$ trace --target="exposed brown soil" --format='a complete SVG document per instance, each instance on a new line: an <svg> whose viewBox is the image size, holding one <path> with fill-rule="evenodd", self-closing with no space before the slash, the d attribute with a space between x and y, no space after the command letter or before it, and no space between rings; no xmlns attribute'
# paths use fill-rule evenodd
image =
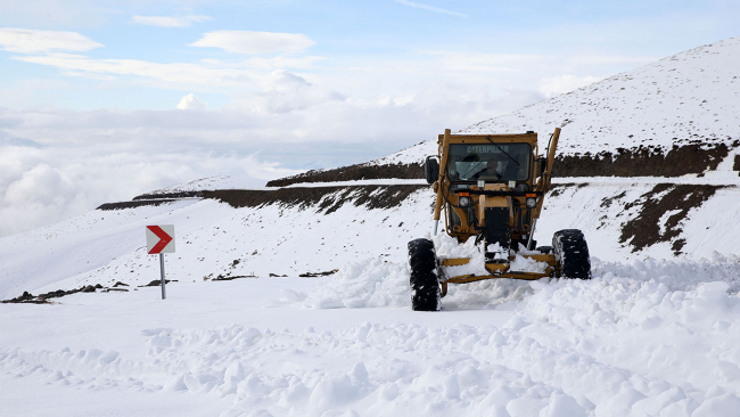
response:
<svg viewBox="0 0 740 417"><path fill-rule="evenodd" d="M556 157L553 172L553 177L615 176L619 177L650 176L675 177L687 174L701 174L707 171L716 169L718 164L728 155L729 149L726 144L705 145L698 143L681 146L676 146L668 150L656 147L618 148L616 152L601 152L595 155L590 153L560 156ZM349 181L367 179L385 179L389 178L410 179L423 179L425 175L423 165L417 164L374 165L358 164L329 170L316 170L268 182L267 187L280 187L299 183ZM740 163L736 156L735 169L740 171Z"/></svg>
<svg viewBox="0 0 740 417"><path fill-rule="evenodd" d="M156 206L177 201L176 199L163 199L159 200L140 200L124 202L108 203L103 204L96 209L98 210L107 211L112 210L133 208L145 206Z"/></svg>
<svg viewBox="0 0 740 417"><path fill-rule="evenodd" d="M0 301L0 303L21 303L44 304L49 303L49 299L61 297L81 292L86 293L92 293L97 292L98 289L107 290L122 290L120 289L116 289L103 287L100 283L95 285L90 285L70 290L58 290L42 294L37 296L25 291L22 295L12 299ZM122 283L121 283L123 285L127 285Z"/></svg>
<svg viewBox="0 0 740 417"><path fill-rule="evenodd" d="M171 193L149 194L144 194L133 198L134 201L138 200L157 199L178 199L192 197L202 197L202 191L184 191L182 192Z"/></svg>
<svg viewBox="0 0 740 417"><path fill-rule="evenodd" d="M299 277L308 278L318 277L329 276L334 274L339 271L337 270L339 269L334 269L334 270L319 272L311 273L313 272L308 272L301 274L299 274Z"/></svg>
<svg viewBox="0 0 740 417"><path fill-rule="evenodd" d="M208 280L213 281L228 281L236 279L249 278L258 278L257 276L253 275L234 275L234 276L226 274L225 276L220 274L216 277Z"/></svg>
<svg viewBox="0 0 740 417"><path fill-rule="evenodd" d="M574 187L578 188L582 188L587 186L590 184L585 182L583 183L564 183L552 184L549 191L547 195L549 197L556 197L562 194L565 189Z"/></svg>
<svg viewBox="0 0 740 417"><path fill-rule="evenodd" d="M701 174L709 170L715 170L720 162L728 155L729 150L726 144L722 143L717 145L706 147L698 145L675 146L667 152L657 148L641 146L635 149L618 148L616 153L604 152L594 155L587 153L583 155L569 155L557 157L553 169L553 176L558 177L608 176L624 177L645 176L677 177L687 174Z"/></svg>
<svg viewBox="0 0 740 417"><path fill-rule="evenodd" d="M161 279L156 279L158 280L153 280L147 284L138 286L139 288L146 287L156 287L161 286ZM171 282L178 282L178 280L169 280L165 279L165 285Z"/></svg>
<svg viewBox="0 0 740 417"><path fill-rule="evenodd" d="M45 304L49 302L45 299L41 299L25 291L24 293L16 298L5 300L0 301L0 303L26 303L41 304Z"/></svg>
<svg viewBox="0 0 740 417"><path fill-rule="evenodd" d="M619 239L620 243L632 245L633 253L661 242L672 242L672 249L676 255L680 254L686 242L682 239L677 239L682 231L680 223L685 219L691 209L699 207L720 189L726 186L658 184L649 192L642 195L640 199L625 204L625 211L635 207L640 207L640 212L637 217L625 223L622 228L622 232ZM673 212L665 221L664 229L661 233L660 220L668 212Z"/></svg>
<svg viewBox="0 0 740 417"><path fill-rule="evenodd" d="M735 155L734 159L733 170L736 171L740 171L740 155ZM740 172L738 172L739 177L740 176Z"/></svg>
<svg viewBox="0 0 740 417"><path fill-rule="evenodd" d="M378 179L417 179L425 177L423 166L419 164L405 164L371 165L366 163L326 170L313 170L293 176L275 180L268 182L265 186L272 187L282 187L293 184L302 183L348 181Z"/></svg>
<svg viewBox="0 0 740 417"><path fill-rule="evenodd" d="M273 190L220 190L203 192L203 197L217 199L236 208L243 207L256 207L273 204L289 207L298 207L302 209L318 206L320 212L327 214L334 212L345 204L351 202L356 206L364 206L370 209L384 209L397 206L412 193L420 189L429 187L422 185L391 185L387 186L375 185L368 186L326 187L305 187L285 188Z"/></svg>
<svg viewBox="0 0 740 417"><path fill-rule="evenodd" d="M318 207L318 212L328 214L337 210L345 204L350 202L357 206L364 206L369 209L384 209L395 207L415 191L429 187L425 185L368 185L364 186L303 187L283 188L272 190L238 190L234 189L196 192L198 197L219 200L236 208L245 207L258 207L266 205L275 204L285 207L297 207L301 209L307 209L311 207ZM125 209L151 205L158 205L178 200L172 199L172 195L164 195L162 200L153 199L154 195L147 195L147 199L140 199L141 195L134 201L103 204L96 209L101 210L110 210ZM192 193L185 197L194 197Z"/></svg>

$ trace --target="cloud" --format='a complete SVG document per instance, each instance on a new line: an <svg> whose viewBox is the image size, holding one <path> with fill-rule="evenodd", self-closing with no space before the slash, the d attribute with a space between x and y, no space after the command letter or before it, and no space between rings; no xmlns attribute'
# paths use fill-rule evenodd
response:
<svg viewBox="0 0 740 417"><path fill-rule="evenodd" d="M130 23L153 26L173 28L183 28L192 26L193 23L197 23L213 19L208 16L195 15L183 16L145 16L133 15Z"/></svg>
<svg viewBox="0 0 740 417"><path fill-rule="evenodd" d="M202 38L193 43L188 46L201 47L208 47L219 48L231 53L248 54L264 54L282 52L296 52L314 45L316 43L303 34L299 34L227 30L204 33Z"/></svg>
<svg viewBox="0 0 740 417"><path fill-rule="evenodd" d="M181 99L177 105L177 109L182 110L205 110L207 104L197 99L192 92Z"/></svg>
<svg viewBox="0 0 740 417"><path fill-rule="evenodd" d="M397 3L410 7L417 8L437 13L450 15L460 17L468 17L466 14L435 7L419 3L417 3L405 0L393 0Z"/></svg>
<svg viewBox="0 0 740 417"><path fill-rule="evenodd" d="M0 20L6 25L26 27L62 28L75 27L101 27L111 23L119 17L120 9L116 7L111 7L111 3L101 2L97 0L36 0L32 1L22 0L2 0L2 13L0 13Z"/></svg>
<svg viewBox="0 0 740 417"><path fill-rule="evenodd" d="M0 28L0 46L7 51L27 54L54 51L86 51L104 46L76 32L35 30L11 28Z"/></svg>
<svg viewBox="0 0 740 417"><path fill-rule="evenodd" d="M617 66L635 66L648 64L659 60L661 57L639 56L611 55L579 55L568 58L570 64L581 66L586 65Z"/></svg>
<svg viewBox="0 0 740 417"><path fill-rule="evenodd" d="M322 57L314 57L288 58L284 57L262 58L258 57L235 63L227 63L216 60L204 60L199 63L159 63L133 59L97 59L77 54L51 52L44 55L14 56L14 60L59 68L63 75L109 81L113 79L112 75L145 77L163 81L167 84L158 84L156 88L192 89L197 86L210 89L217 88L254 88L268 71L287 68L313 68L313 63L322 59Z"/></svg>
<svg viewBox="0 0 740 417"><path fill-rule="evenodd" d="M422 51L422 54L428 55L436 57L441 57L440 64L446 68L454 71L515 72L521 71L525 67L533 65L542 64L553 58L551 56L539 54L497 54L473 52L431 51Z"/></svg>
<svg viewBox="0 0 740 417"><path fill-rule="evenodd" d="M207 152L149 152L142 150L120 150L109 144L97 145L90 144L83 148L64 146L55 146L40 148L0 145L0 237L49 225L86 212L106 202L126 201L137 195L157 189L206 177L225 175L232 176L246 188L262 186L266 180L298 173L277 163L265 161L254 155L214 155Z"/></svg>
<svg viewBox="0 0 740 417"><path fill-rule="evenodd" d="M98 74L132 75L157 79L170 83L244 87L252 86L258 75L253 71L225 66L213 66L201 64L181 63L174 63L164 64L132 59L94 59L82 55L59 53L49 53L45 55L33 56L17 56L12 58L19 61L53 66L69 72L81 71Z"/></svg>
<svg viewBox="0 0 740 417"><path fill-rule="evenodd" d="M0 236L48 225L90 210L105 202L126 200L149 191L205 177L224 175L244 178L245 187L262 185L266 180L288 175L307 169L347 165L386 155L423 140L432 139L446 127L457 129L538 101L542 96L532 91L510 91L502 97L490 96L486 89L476 85L425 82L418 88L374 90L372 94L344 96L319 82L279 69L255 81L255 91L243 90L231 104L215 110L194 112L177 110L156 111L146 110L128 111L114 110L75 111L43 107L23 109L0 109L0 127L18 137L28 138L44 146L36 148L21 145L34 143L12 139L0 145ZM195 104L197 97L188 95L184 102Z"/></svg>
<svg viewBox="0 0 740 417"><path fill-rule="evenodd" d="M43 146L36 142L26 139L15 136L2 131L0 131L0 146L15 146L35 148L40 148Z"/></svg>
<svg viewBox="0 0 740 417"><path fill-rule="evenodd" d="M569 74L543 78L540 83L540 91L544 93L547 97L551 97L560 94L566 93L596 82L602 80L604 77L586 76L581 77Z"/></svg>
<svg viewBox="0 0 740 417"><path fill-rule="evenodd" d="M265 115L275 115L299 111L334 101L344 101L346 97L335 91L309 83L306 79L284 70L275 70L263 78L260 83L261 91L238 98L232 101L228 108L243 110Z"/></svg>

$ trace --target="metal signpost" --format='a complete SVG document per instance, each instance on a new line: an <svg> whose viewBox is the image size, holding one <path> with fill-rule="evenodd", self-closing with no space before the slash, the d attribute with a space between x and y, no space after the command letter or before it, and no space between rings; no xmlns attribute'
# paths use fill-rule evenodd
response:
<svg viewBox="0 0 740 417"><path fill-rule="evenodd" d="M174 225L153 225L151 226L146 226L146 232L147 248L148 254L159 254L160 259L161 279L162 299L166 299L165 284L164 253L175 253L175 243L174 239L175 235L174 230Z"/></svg>

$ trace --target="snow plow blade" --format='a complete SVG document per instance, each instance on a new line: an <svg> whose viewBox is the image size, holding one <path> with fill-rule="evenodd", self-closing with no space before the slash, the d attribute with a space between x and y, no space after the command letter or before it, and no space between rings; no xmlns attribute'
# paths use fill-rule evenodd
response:
<svg viewBox="0 0 740 417"><path fill-rule="evenodd" d="M510 263L502 263L498 262L485 264L486 269L491 275L474 275L470 274L448 277L443 268L465 265L470 262L470 258L454 258L440 259L439 262L438 274L441 278L442 294L443 298L447 292L447 285L451 283L456 284L468 283L482 280L506 278L511 279L534 280L540 279L546 277L555 277L558 266L558 262L553 254L542 254L540 255L519 255L533 260L537 262L545 262L549 265L544 272L536 272L516 271L510 270ZM514 255L510 260L515 260Z"/></svg>

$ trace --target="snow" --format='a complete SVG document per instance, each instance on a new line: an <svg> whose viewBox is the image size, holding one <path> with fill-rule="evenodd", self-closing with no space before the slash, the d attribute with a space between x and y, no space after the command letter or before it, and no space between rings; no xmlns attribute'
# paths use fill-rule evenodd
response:
<svg viewBox="0 0 740 417"><path fill-rule="evenodd" d="M175 193L182 192L207 190L230 189L244 189L245 179L235 176L215 176L199 179L181 184L176 185L153 191L146 194L153 195ZM264 187L249 187L249 189L269 189Z"/></svg>
<svg viewBox="0 0 740 417"><path fill-rule="evenodd" d="M503 279L451 286L440 313L410 312L406 241L430 235L433 193L421 189L395 208L370 210L349 198L338 210L326 215L314 207L274 205L236 209L212 200L193 200L107 212L95 211L48 228L0 239L3 298L98 283L126 282L129 292L80 293L57 299L50 305L0 304L0 400L9 415L60 416L116 414L197 416L302 415L502 415L506 416L713 415L735 407L740 391L740 266L731 243L737 234L734 212L725 209L739 198L736 187L724 188L684 220L688 254L678 260L658 246L636 254L616 243L618 217L633 216L615 204L602 208L602 199L625 193L625 202L652 189L653 182L605 181L597 187L568 187L548 200L535 237L547 245L551 230L579 226L585 230L593 258L593 281L544 279L532 282ZM161 301L158 287L136 287L158 278L158 258L144 254L144 226L150 224L176 224L177 253L165 256L169 299ZM475 245L461 246L442 233L433 237L438 254L453 257L483 256ZM297 273L337 270L334 275L298 279ZM214 282L213 276L257 276ZM705 231L709 226L718 230L710 238ZM270 271L288 278L269 278ZM482 267L475 259L469 267Z"/></svg>
<svg viewBox="0 0 740 417"><path fill-rule="evenodd" d="M463 130L463 133L515 132L531 130L547 135L557 127L563 126L563 133L567 139L560 147L564 154L592 152L642 145L670 149L674 143L685 143L689 140L700 140L704 143L731 143L740 136L740 116L735 109L740 91L740 80L735 69L740 63L740 36L687 51L626 73L617 75L577 90L524 108L515 112L479 123Z"/></svg>
<svg viewBox="0 0 740 417"><path fill-rule="evenodd" d="M740 414L740 259L736 248L740 229L738 176L732 167L737 148L712 172L675 178L563 178L548 197L534 236L540 246L548 245L555 230L576 228L584 231L592 258L593 279L490 280L450 286L439 313L413 312L410 308L406 243L413 238L432 238L439 256L472 258L469 264L448 269L451 275L484 274L483 253L472 241L462 246L442 233L431 237L434 196L430 188L418 189L397 206L371 209L361 193L331 192L314 204L294 205L275 203L237 209L212 199L188 198L161 205L110 211L93 211L53 226L0 239L0 299L97 284L109 287L120 281L126 291L82 293L51 299L51 304L0 304L0 414L31 416L128 415L147 416L314 416L485 415L506 417L733 416ZM738 136L736 60L740 37L687 52L469 128L467 132L550 130L568 118L562 141L564 153L605 150L642 144L666 147L689 138L724 144ZM723 186L702 204L687 211L677 236L639 250L620 240L623 226L639 217L642 198L659 184ZM175 224L177 253L165 255L168 299L162 301L158 287L139 287L159 278L159 257L146 255L144 227L153 224ZM157 190L154 194L242 187L238 178L217 177ZM417 163L437 149L431 140L370 163ZM330 185L417 185L421 180L388 180L334 183ZM511 268L533 272L545 266L517 255ZM666 220L678 211L668 210L658 221L659 236L668 233ZM335 271L325 276L299 278L299 273ZM677 258L671 246L680 238L686 242Z"/></svg>
<svg viewBox="0 0 740 417"><path fill-rule="evenodd" d="M310 188L327 187L350 186L386 185L419 185L428 186L429 184L423 179L404 179L391 178L387 179L382 179L360 180L348 181L318 182L313 183L305 182L293 184L280 188Z"/></svg>
<svg viewBox="0 0 740 417"><path fill-rule="evenodd" d="M405 262L407 254L406 243L415 238L428 237L433 228L432 211L434 196L430 188L425 188L413 193L398 206L387 209L369 209L356 201L360 197L341 194L344 204L332 213L326 214L319 209L323 200L312 206L289 206L274 204L259 207L235 209L213 200L187 199L162 205L110 211L93 211L50 227L0 239L0 300L15 297L26 291L38 293L98 284L110 286L119 281L132 285L143 285L159 278L158 264L149 262L145 250L144 227L153 224L175 224L177 253L165 256L166 268L174 279L191 282L223 276L253 275L266 278L271 274L296 276L300 273L330 271L372 255L397 263ZM740 233L740 215L735 209L740 193L736 185L720 189L702 205L689 211L681 224L683 230L674 240L657 244L633 253L631 245L620 243L621 226L639 215L638 206L625 211L625 204L637 200L655 186L655 182L636 178L615 180L592 178L583 180L590 185L559 188L559 194L548 196L534 236L540 246L549 245L554 231L572 228L583 229L592 256L607 261L653 258L670 259L674 257L671 245L675 239L686 239L682 258L698 261L720 257L737 261L737 237ZM438 254L450 257L483 256L477 249L458 245L441 231L444 227L443 219L435 243ZM479 263L471 262L466 268L481 268ZM463 270L460 274L485 272Z"/></svg>
<svg viewBox="0 0 740 417"><path fill-rule="evenodd" d="M441 313L410 312L408 290L399 272L406 265L371 259L341 277L252 279L170 284L168 300L160 300L158 288L143 288L126 293L74 294L53 305L1 305L3 342L0 351L0 379L4 397L58 403L56 416L136 411L138 415L307 415L482 415L493 412L513 416L722 415L740 409L740 300L737 295L740 267L737 263L656 261L625 263L595 262L594 280L494 281L452 287ZM305 301L325 299L328 292L341 293L341 283L351 284L353 274L358 282L376 282L371 292L347 286L348 304L321 305ZM19 401L7 401L9 415L47 415L48 407L31 408ZM285 302L285 291L306 293L306 300ZM391 271L387 283L378 283L383 271Z"/></svg>
<svg viewBox="0 0 740 417"><path fill-rule="evenodd" d="M549 265L545 262L538 262L530 258L525 257L519 254L515 255L515 259L510 262L510 270L513 271L523 272L538 273L544 273Z"/></svg>
<svg viewBox="0 0 740 417"><path fill-rule="evenodd" d="M736 70L740 64L740 36L683 52L629 72L616 75L577 90L542 101L508 114L489 119L452 133L459 134L483 134L537 132L541 141L546 140L556 127L563 127L557 153L564 155L591 153L642 146L652 146L668 150L675 144L686 144L691 140L697 140L704 144L732 143L740 137L740 115L735 106L740 98L740 76ZM437 154L437 137L372 162L374 164L399 163L406 164L423 162L426 156Z"/></svg>

